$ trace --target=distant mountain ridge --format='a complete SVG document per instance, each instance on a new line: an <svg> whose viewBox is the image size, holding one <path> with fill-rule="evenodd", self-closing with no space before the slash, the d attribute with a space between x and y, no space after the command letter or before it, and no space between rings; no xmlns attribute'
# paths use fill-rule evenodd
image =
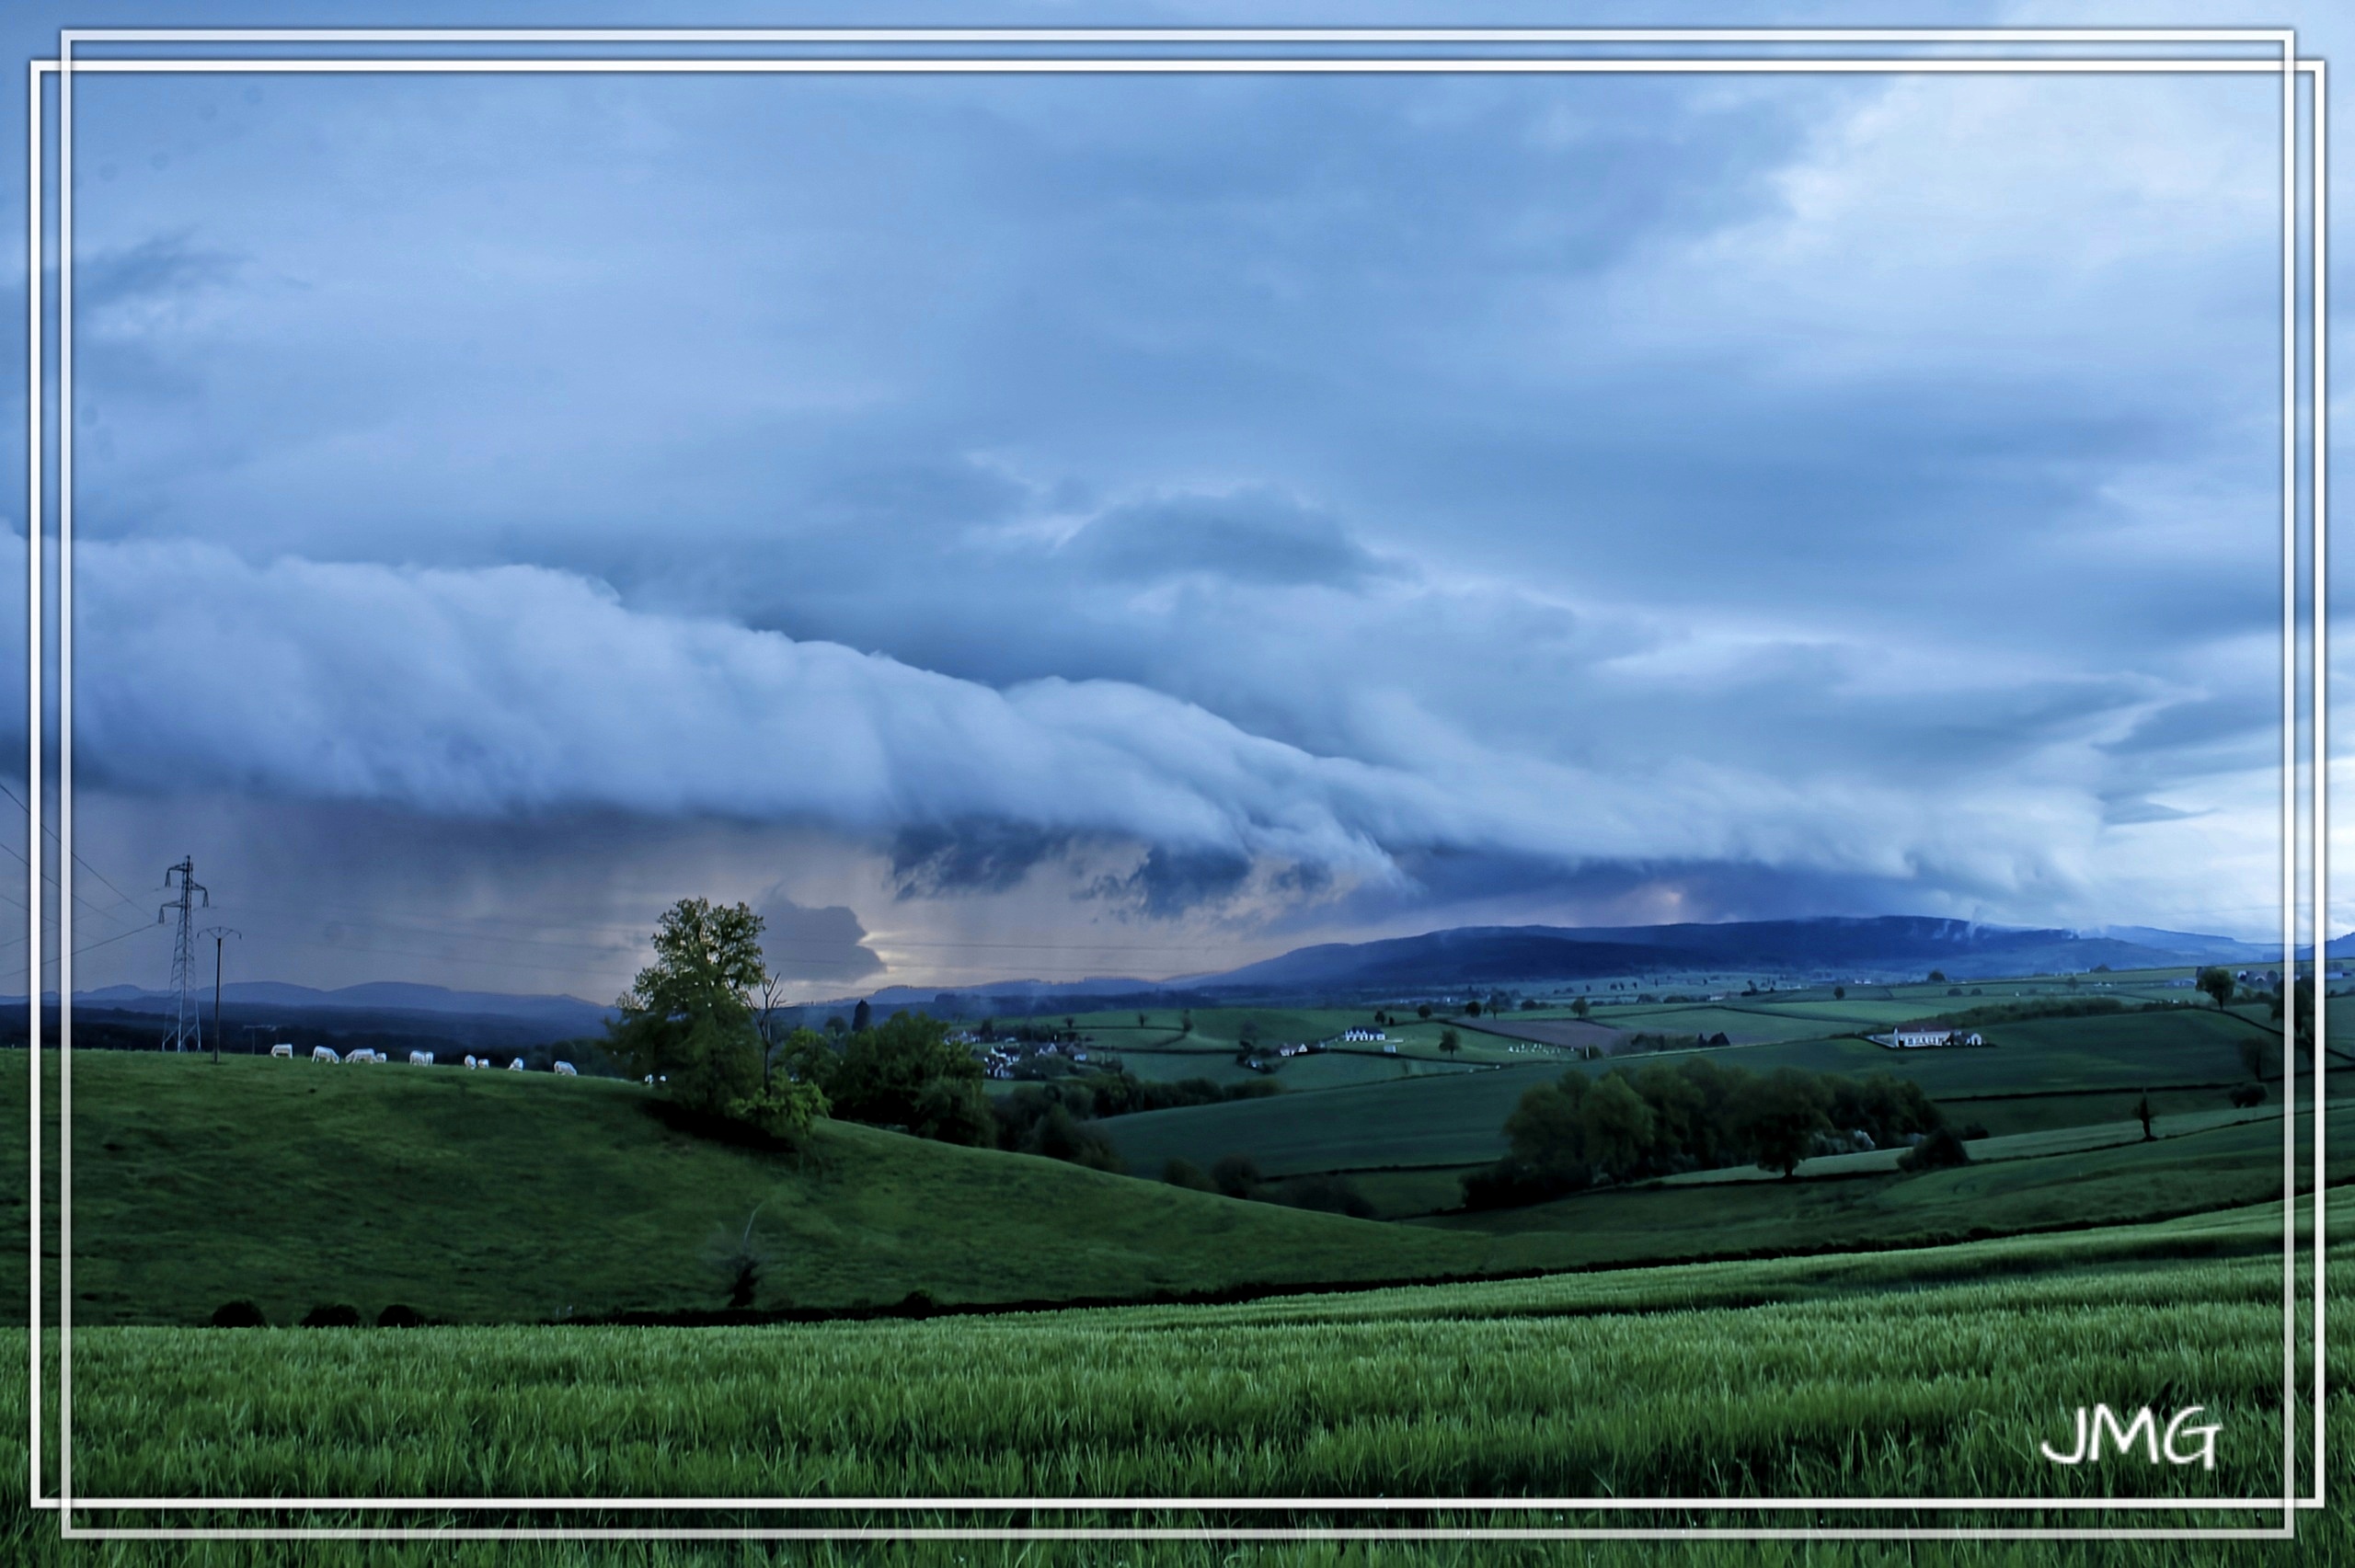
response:
<svg viewBox="0 0 2355 1568"><path fill-rule="evenodd" d="M1889 916L1616 927L1467 927L1370 943L1312 946L1193 983L1202 989L1441 987L1580 979L1635 974L1703 971L1853 974L1861 977L1920 973L1935 967L1958 979L2024 972L2169 967L2192 963L2262 961L2266 949L2233 939L2130 927L2141 940L2052 928L2011 928L1933 917Z"/></svg>
<svg viewBox="0 0 2355 1568"><path fill-rule="evenodd" d="M1288 993L1407 992L1695 972L1827 975L1855 979L1916 977L1934 967L1957 979L2094 969L2279 963L2279 949L2227 937L2135 926L2066 929L2005 927L1930 917L1886 916L1609 927L1499 926L1461 927L1361 943L1315 944L1224 972L1155 980L1121 976L1056 981L1017 979L956 988L886 986L867 996L879 1009L973 1013L1028 1001L1044 1010L1182 1000L1189 1003ZM406 1014L496 1021L549 1040L600 1035L614 1009L573 996L472 991L409 982L376 981L330 990L262 979L230 983L222 989L223 1005L250 1013ZM141 1013L169 1013L175 1002L169 992L122 985L75 992L76 1004ZM850 1009L858 997L794 1003L798 1014ZM2355 933L2326 944L2331 956L2355 956Z"/></svg>
<svg viewBox="0 0 2355 1568"><path fill-rule="evenodd" d="M1502 926L1462 927L1362 943L1315 944L1224 972L1155 982L1127 978L1051 982L1022 980L954 989L887 986L869 998L879 1007L905 1008L1032 998L1063 1006L1150 998L1429 990L1520 983L1550 983L1635 975L1703 972L1822 974L1861 979L1919 976L1934 967L1958 979L2031 972L2085 972L2102 965L2115 969L2279 961L2279 950L2229 937L2132 926L2075 930L2007 927L1936 917L1881 916L1608 927Z"/></svg>
<svg viewBox="0 0 2355 1568"><path fill-rule="evenodd" d="M300 1013L418 1013L497 1019L532 1025L554 1037L599 1034L613 1010L569 995L530 995L462 990L410 982L373 981L327 990L282 981L236 981L221 987L223 1006ZM174 994L125 984L75 992L75 1003L134 1013L170 1013L176 1003ZM201 1001L209 1010L213 990L203 987Z"/></svg>

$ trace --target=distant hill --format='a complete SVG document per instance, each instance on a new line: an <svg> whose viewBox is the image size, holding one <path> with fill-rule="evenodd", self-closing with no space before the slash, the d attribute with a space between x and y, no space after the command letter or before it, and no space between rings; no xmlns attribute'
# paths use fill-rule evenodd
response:
<svg viewBox="0 0 2355 1568"><path fill-rule="evenodd" d="M1414 991L1704 972L1892 978L1939 968L1956 979L2221 963L2241 966L2278 961L2278 950L2236 939L2146 927L2016 928L1928 917L1890 916L1608 927L1498 926L1456 928L1366 943L1316 944L1225 972L1157 980L1121 976L1056 981L1015 979L955 989L888 985L867 995L881 1013L923 1010L943 1017L1090 1010L1134 1005L1214 1005L1233 999ZM525 1045L601 1035L612 1009L577 997L455 990L432 985L384 981L325 990L278 981L238 981L224 987L222 1002L236 1022L305 1021L349 1027L364 1014L386 1028L408 1023L446 1036L477 1036L485 1045ZM76 992L75 1004L123 1013L168 1014L171 994L128 985ZM815 1024L830 1013L848 1013L859 998L802 1002L787 1011L787 1021ZM2355 956L2355 934L2330 942L2330 956ZM0 1008L23 1005L19 998L0 998Z"/></svg>
<svg viewBox="0 0 2355 1568"><path fill-rule="evenodd" d="M452 991L446 987L423 987L398 979L381 979L327 991L272 979L239 979L222 988L222 1004L247 1016L275 1013L430 1013L534 1024L556 1031L551 1039L602 1033L613 1010L575 996L512 996L505 991ZM75 991L72 1005L95 1005L125 1013L172 1013L172 993L132 987L100 987L95 991ZM213 987L205 987L202 1000L210 1018ZM24 998L0 998L0 1005L24 1005Z"/></svg>
<svg viewBox="0 0 2355 1568"><path fill-rule="evenodd" d="M530 995L454 990L431 985L383 981L327 990L277 981L242 981L222 987L224 1018L233 1031L247 1024L313 1023L348 1029L363 1025L397 1032L406 1023L439 1037L511 1047L602 1035L611 1009L569 995ZM75 1007L118 1013L170 1015L176 1003L172 993L123 985L75 992ZM200 1010L208 1034L211 1027L212 990L202 990ZM24 997L0 998L0 1009L24 1006Z"/></svg>
<svg viewBox="0 0 2355 1568"><path fill-rule="evenodd" d="M887 986L867 995L872 1006L888 1010L928 1009L935 1012L972 1013L1030 1001L1057 1007L1069 1001L1114 1002L1130 998L1161 997L1195 989L1192 981L1157 981L1128 977L1101 977L1072 981L1012 979L944 990L936 987ZM839 1002L815 1001L805 1004L805 1012L854 1006L857 998L844 998Z"/></svg>
<svg viewBox="0 0 2355 1568"><path fill-rule="evenodd" d="M1316 945L1188 984L1195 990L1232 992L1356 991L1589 979L1609 976L1706 971L1804 974L1917 975L1935 966L1958 979L2028 972L2170 967L2195 963L2262 961L2266 949L2233 939L2136 928L2088 933L2051 928L2013 928L1925 917L1893 916L1619 927L1466 927L1376 942Z"/></svg>

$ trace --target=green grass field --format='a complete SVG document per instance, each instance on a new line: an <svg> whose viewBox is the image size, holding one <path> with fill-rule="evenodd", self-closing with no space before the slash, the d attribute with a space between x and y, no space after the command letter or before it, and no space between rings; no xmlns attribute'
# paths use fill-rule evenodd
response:
<svg viewBox="0 0 2355 1568"><path fill-rule="evenodd" d="M1493 1159L1503 1150L1502 1125L1527 1089L1559 1077L1566 1067L1551 1060L1450 1077L1384 1082L1315 1094L1295 1094L1111 1118L1097 1125L1136 1171L1158 1171L1169 1158L1187 1158L1205 1166L1229 1153L1247 1153L1270 1175L1384 1166L1475 1162Z"/></svg>
<svg viewBox="0 0 2355 1568"><path fill-rule="evenodd" d="M1300 1150L1295 1162L1261 1159L1269 1175L1346 1169L1384 1216L1428 1215L1456 1205L1463 1150L1501 1147L1498 1129L1522 1091L1560 1070L1551 1064L1379 1083L1102 1121L1143 1179L1111 1176L1043 1160L946 1147L850 1124L822 1123L803 1156L729 1146L675 1131L650 1114L645 1090L606 1081L117 1053L76 1055L75 1316L84 1322L201 1322L224 1301L248 1297L282 1322L322 1302L347 1302L370 1314L396 1301L449 1322L543 1321L562 1315L717 1308L727 1293L717 1258L749 1220L765 1261L761 1307L883 1307L920 1289L944 1303L1121 1298L1328 1280L1384 1280L1677 1257L1916 1241L2181 1212L2279 1191L2266 1144L2279 1119L2133 1146L2060 1129L2003 1165L1914 1178L1886 1172L1791 1184L1747 1182L1710 1198L1608 1191L1441 1227L1384 1225L1186 1192L1155 1181L1165 1155L1133 1134L1217 1117L1243 1137ZM1407 1128L1401 1169L1365 1171L1363 1128L1385 1120ZM20 1316L24 1260L0 1262L0 1311ZM2217 1120L2216 1107L2193 1106L2181 1130ZM1228 1150L1176 1144L1206 1166ZM21 1161L21 1141L0 1136L0 1158ZM22 1215L21 1188L0 1199Z"/></svg>
<svg viewBox="0 0 2355 1568"><path fill-rule="evenodd" d="M2259 1201L2281 1192L2281 1123L2274 1119L2215 1127L2149 1144L2127 1144L1913 1174L1877 1173L1838 1178L1606 1188L1529 1207L1435 1217L1415 1226L1495 1237L1488 1266L1501 1270L1936 1242L1968 1237L2117 1223ZM2355 1116L2342 1109L2330 1119L2335 1149L2355 1138ZM2340 1177L2355 1173L2355 1159L2334 1154L2331 1170Z"/></svg>
<svg viewBox="0 0 2355 1568"><path fill-rule="evenodd" d="M2141 1090L2172 1084L2232 1085L2248 1080L2239 1046L2263 1033L2243 1017L2188 1009L2154 1014L2047 1020L1991 1027L1987 1048L1895 1051L1856 1037L1809 1037L1711 1051L1710 1058L1763 1073L1784 1066L1845 1074L1888 1071L1920 1083L1959 1123L1981 1119L1996 1133L2120 1118ZM1269 1174L1486 1162L1504 1151L1503 1123L1527 1089L1567 1070L1566 1063L1537 1061L1457 1078L1337 1091L1329 1097L1283 1098L1158 1112L1106 1121L1100 1127L1137 1171L1155 1171L1174 1156L1206 1165L1227 1153L1248 1153ZM2227 1103L2222 1087L2170 1100L2170 1112L2216 1108ZM1601 1068L1683 1060L1688 1052L1672 1051L1609 1059ZM2103 1096L2078 1108L2051 1098L2062 1093Z"/></svg>
<svg viewBox="0 0 2355 1568"><path fill-rule="evenodd" d="M2158 1092L2161 1142L2114 1140L2141 1084L2240 1082L2248 1020L2210 1011L2003 1025L1993 1049L1890 1053L1790 1015L1864 1005L1801 998L1772 1008L1816 1034L1713 1054L1746 1067L1898 1071L2002 1135L1970 1168L1911 1175L1818 1162L1801 1179L1679 1182L1599 1191L1529 1208L1384 1225L1228 1200L1022 1157L948 1148L853 1125L822 1125L804 1156L717 1144L670 1129L634 1085L517 1075L95 1053L75 1056L75 1465L82 1495L1341 1496L2188 1495L2279 1488L2281 1303L2279 1104L2233 1114L2217 1090ZM1254 1152L1269 1173L1351 1169L1385 1214L1426 1214L1451 1200L1464 1150L1493 1155L1519 1094L1565 1070L1468 1033L1464 1062L1331 1055L1288 1063L1284 1095L1097 1123L1149 1177L1167 1156ZM1546 1276L1254 1300L713 1329L550 1326L557 1312L718 1307L725 1287L708 1256L757 1210L766 1306L887 1305L919 1288L948 1305L1534 1271ZM1642 1562L1660 1549L1606 1545L1004 1543L940 1540L787 1548L790 1560L902 1562ZM2069 1408L2094 1400L2203 1402L2226 1424L2217 1473L2138 1466L2068 1471L2034 1456L2038 1437L2064 1438ZM205 1547L204 1563L769 1562L760 1547L444 1543ZM1694 1563L2181 1562L2182 1547L1700 1544L1672 1549ZM14 1486L0 1562L146 1563L192 1560L172 1543L56 1546L53 1519L23 1509L22 1381L0 1400L0 1487ZM408 1302L453 1323L417 1331L186 1328L241 1295L285 1323L314 1301ZM1133 1029L1173 1062L1232 1060L1226 1041ZM2340 1516L2310 1519L2312 1561L2355 1560L2355 1535ZM1247 1528L1367 1523L1366 1516L1292 1510L1214 1516ZM2334 1173L2355 1173L2355 1116L2333 1114ZM1661 1523L1658 1516L1569 1508L1540 1523ZM1531 1516L1462 1510L1411 1521L1525 1526ZM2277 1548L2204 1548L2200 1561L2281 1562ZM2355 1239L2355 1200L2332 1194L2334 1236ZM21 1322L22 1248L0 1280ZM636 1515L540 1516L559 1525L647 1523ZM0 1058L0 1094L26 1092L14 1052ZM824 1514L794 1522L870 1525L906 1516ZM2355 1251L2333 1246L2336 1288L2355 1279ZM2334 1405L2334 1443L2355 1441L2345 1398ZM26 1358L20 1330L0 1332L0 1352Z"/></svg>
<svg viewBox="0 0 2355 1568"><path fill-rule="evenodd" d="M1968 1149L1973 1162L1980 1164L2083 1152L2144 1141L2144 1127L2131 1116L2110 1123L2076 1123L1971 1140ZM2154 1115L2150 1131L2152 1140L2165 1140L2245 1123L2266 1122L2279 1135L2282 1114L2278 1105L2245 1109L2234 1107ZM1833 1179L1896 1172L1908 1150L1901 1146L1803 1159L1792 1173L1797 1180ZM1661 1178L1662 1185L1691 1185L1782 1179L1782 1173L1752 1165L1689 1172ZM2331 1107L2333 1114L2343 1115L2348 1108L2344 1104Z"/></svg>
<svg viewBox="0 0 2355 1568"><path fill-rule="evenodd" d="M1465 1240L1199 1194L1034 1158L958 1149L843 1122L821 1124L805 1157L730 1147L674 1132L648 1113L648 1091L615 1082L420 1069L119 1053L75 1053L75 1293L77 1322L198 1322L229 1299L252 1298L281 1322L320 1302L350 1302L371 1314L396 1300L450 1321L530 1321L628 1307L671 1310L720 1306L724 1281L705 1255L759 1211L754 1233L771 1255L761 1306L888 1305L920 1288L945 1301L1129 1297L1260 1282L1429 1276L1475 1269L1479 1250ZM22 1322L26 1262L16 1248L0 1265L0 1310ZM23 1171L20 1121L0 1135L0 1162ZM0 1093L22 1094L21 1053L0 1058ZM8 1185L9 1213L22 1220L22 1179Z"/></svg>
<svg viewBox="0 0 2355 1568"><path fill-rule="evenodd" d="M2178 1222L1890 1253L1660 1268L1247 1303L744 1329L83 1330L75 1341L75 1490L84 1496L1304 1497L1472 1498L2253 1496L2281 1485L2281 1210L2261 1206ZM1490 1562L1499 1549L1405 1544L1377 1558L1360 1548L925 1543L839 1550L821 1560L925 1562ZM1704 1563L2128 1562L2283 1561L2272 1546L1788 1547L1706 1542L1668 1557ZM2214 1471L2115 1459L2073 1470L2042 1460L2037 1444L2068 1440L2073 1408L2096 1401L2201 1407L2222 1425ZM301 1551L218 1546L202 1562L765 1562L719 1545L590 1550L327 1544ZM1588 1505L1516 1514L1468 1506L1405 1519L1306 1508L1235 1516L1162 1509L1146 1522L1316 1528L1319 1524L1619 1525L1693 1522ZM17 1508L3 1550L12 1562L181 1562L181 1549L137 1542L55 1550L52 1521ZM22 1489L24 1405L17 1384L0 1403L0 1478ZM1660 1549L1581 1545L1520 1550L1504 1561L1640 1562ZM2337 1514L2304 1520L2315 1562L2355 1542ZM1994 1523L1993 1516L1819 1517L1844 1526ZM2333 1291L2355 1285L2355 1251L2331 1248ZM2220 1522L2161 1508L2132 1516L2143 1527ZM2342 1334L2331 1342L2334 1388L2355 1372ZM2332 1442L2355 1440L2343 1393L2332 1405ZM2333 1235L2355 1228L2355 1204L2333 1195ZM821 1513L796 1523L874 1525L878 1516ZM24 1360L19 1330L0 1337L0 1352ZM653 1520L710 1525L726 1512Z"/></svg>

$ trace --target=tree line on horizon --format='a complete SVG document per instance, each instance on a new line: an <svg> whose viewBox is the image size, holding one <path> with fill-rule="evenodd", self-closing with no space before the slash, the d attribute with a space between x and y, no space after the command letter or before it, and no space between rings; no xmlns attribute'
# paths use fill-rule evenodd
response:
<svg viewBox="0 0 2355 1568"><path fill-rule="evenodd" d="M1593 1078L1577 1069L1527 1092L1505 1123L1509 1151L1494 1164L1462 1179L1466 1207L1494 1208L1542 1202L1592 1187L1751 1162L1787 1177L1829 1138L1863 1131L1878 1148L1943 1131L1944 1115L1918 1085L1881 1070L1855 1078L1782 1067L1768 1075L1696 1057L1678 1064L1617 1068Z"/></svg>

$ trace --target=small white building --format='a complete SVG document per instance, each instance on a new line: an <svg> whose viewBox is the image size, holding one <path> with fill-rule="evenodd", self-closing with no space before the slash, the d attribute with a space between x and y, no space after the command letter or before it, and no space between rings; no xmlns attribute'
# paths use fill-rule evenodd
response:
<svg viewBox="0 0 2355 1568"><path fill-rule="evenodd" d="M1373 1043L1386 1041L1386 1032L1379 1028L1354 1026L1344 1030L1342 1039L1349 1043Z"/></svg>
<svg viewBox="0 0 2355 1568"><path fill-rule="evenodd" d="M1894 1048L1921 1048L1952 1047L1975 1047L1984 1044L1981 1034L1947 1027L1917 1024L1898 1026L1885 1041Z"/></svg>

